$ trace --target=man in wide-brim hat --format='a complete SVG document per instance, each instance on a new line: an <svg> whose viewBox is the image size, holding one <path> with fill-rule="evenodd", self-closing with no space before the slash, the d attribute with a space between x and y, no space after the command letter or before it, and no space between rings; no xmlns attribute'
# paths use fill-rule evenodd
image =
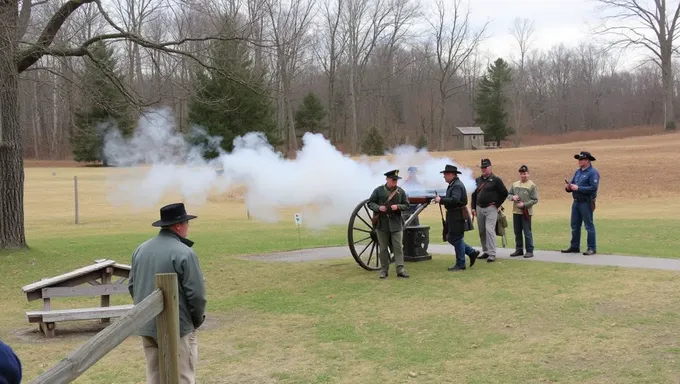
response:
<svg viewBox="0 0 680 384"><path fill-rule="evenodd" d="M435 202L446 207L446 224L448 228L446 239L454 248L456 260L455 264L447 269L454 272L466 270L465 257L466 253L470 258L470 266L471 268L474 264L480 252L475 250L464 242L464 237L466 217L469 218L467 205L468 201L466 187L457 175L462 173L453 165L446 165L444 170L440 171L448 185L445 197L435 196Z"/></svg>
<svg viewBox="0 0 680 384"><path fill-rule="evenodd" d="M590 164L597 159L589 151L582 151L574 155L574 159L578 160L578 168L575 173L570 182L566 182L565 191L572 194L573 200L571 212L571 226L572 234L569 248L562 250L562 253L580 253L581 226L584 223L587 234L587 250L582 254L587 255L592 255L596 253L596 234L594 222L594 216L595 204L600 178L599 172Z"/></svg>
<svg viewBox="0 0 680 384"><path fill-rule="evenodd" d="M152 226L161 228L157 235L138 246L132 256L131 268L128 287L135 305L139 303L155 290L155 275L159 273L177 273L179 289L179 307L180 345L179 355L180 383L195 383L195 369L197 361L198 343L196 331L205 320L206 294L203 276L196 253L191 249L194 243L186 238L189 228L189 221L198 217L186 213L184 203L174 203L160 208L160 219L152 223ZM141 337L145 355L147 383L160 383L156 321L154 320L143 325L136 334Z"/></svg>

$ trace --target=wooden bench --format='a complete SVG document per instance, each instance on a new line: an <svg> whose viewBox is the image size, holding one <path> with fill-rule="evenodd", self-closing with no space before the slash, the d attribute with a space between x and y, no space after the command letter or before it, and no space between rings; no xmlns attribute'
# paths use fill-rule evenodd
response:
<svg viewBox="0 0 680 384"><path fill-rule="evenodd" d="M129 276L130 266L116 263L112 260L96 260L94 264L54 277L41 280L23 287L22 289L27 296L28 301L43 299L43 309L25 312L29 323L38 323L41 331L48 337L55 337L55 323L64 321L85 320L99 320L103 323L109 323L110 319L120 317L134 306L131 304L110 306L110 295L129 295L126 281ZM87 296L101 296L100 307L68 309L52 309L52 299L62 297L85 297ZM118 281L112 282L114 276L119 277Z"/></svg>

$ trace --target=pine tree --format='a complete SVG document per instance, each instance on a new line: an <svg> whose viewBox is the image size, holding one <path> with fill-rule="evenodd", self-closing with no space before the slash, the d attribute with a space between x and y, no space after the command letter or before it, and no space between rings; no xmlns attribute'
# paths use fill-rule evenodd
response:
<svg viewBox="0 0 680 384"><path fill-rule="evenodd" d="M511 80L511 69L503 59L499 58L487 68L487 73L480 82L478 91L475 100L475 107L477 114L476 122L481 125L486 137L495 141L500 145L500 142L513 132L512 128L507 125L508 114L504 107L508 100L505 91Z"/></svg>
<svg viewBox="0 0 680 384"><path fill-rule="evenodd" d="M197 88L189 104L189 124L195 127L188 135L193 145L203 145L205 149L203 155L207 160L218 156L217 148L210 148L211 144L205 135L221 137L220 147L227 151L233 150L233 139L249 132L262 132L273 146L278 145L279 141L275 135L275 119L274 110L267 91L264 74L253 72L246 45L236 41L215 41L211 46L212 56L211 65L214 69L200 71L197 75Z"/></svg>
<svg viewBox="0 0 680 384"><path fill-rule="evenodd" d="M362 144L361 149L364 154L369 155L379 156L384 155L385 149L385 144L384 139L378 130L375 126L371 126L368 130Z"/></svg>
<svg viewBox="0 0 680 384"><path fill-rule="evenodd" d="M129 104L120 90L113 82L112 77L123 79L116 72L117 63L113 50L107 47L102 40L91 45L92 58L86 57L82 86L86 92L82 102L82 108L75 112L73 133L70 138L75 161L82 162L95 162L100 161L107 167L108 162L104 155L104 141L107 133L114 129L118 129L123 136L128 136L133 132L134 127Z"/></svg>
<svg viewBox="0 0 680 384"><path fill-rule="evenodd" d="M326 131L327 127L323 122L323 120L327 113L320 99L314 94L314 93L309 92L303 100L302 104L295 113L295 121L296 127L303 131L317 133Z"/></svg>

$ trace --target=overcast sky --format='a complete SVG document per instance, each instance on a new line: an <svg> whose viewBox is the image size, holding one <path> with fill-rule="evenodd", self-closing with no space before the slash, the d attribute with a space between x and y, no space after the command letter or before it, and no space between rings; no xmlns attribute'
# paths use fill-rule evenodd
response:
<svg viewBox="0 0 680 384"><path fill-rule="evenodd" d="M598 11L598 4L593 0L463 0L463 7L470 6L471 18L475 26L482 26L486 21L490 20L488 31L489 38L483 43L483 49L492 53L493 57L502 57L508 59L512 57L517 57L519 50L518 46L510 31L513 26L515 18L527 18L534 21L534 32L532 36L532 47L544 50L561 43L571 46L577 45L579 41L588 40L593 41L596 37L590 32L602 23L602 11ZM638 63L642 51L627 52L626 57L621 57L620 65L629 68ZM435 10L433 0L420 0L425 11ZM452 0L447 0L447 6L452 7Z"/></svg>

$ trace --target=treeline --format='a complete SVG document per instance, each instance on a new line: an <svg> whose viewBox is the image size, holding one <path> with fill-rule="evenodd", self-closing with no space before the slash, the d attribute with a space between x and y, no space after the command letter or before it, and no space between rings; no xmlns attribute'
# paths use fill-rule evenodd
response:
<svg viewBox="0 0 680 384"><path fill-rule="evenodd" d="M481 125L489 141L509 138L519 145L523 135L604 129L664 123L664 97L660 67L652 62L630 71L618 70L623 64L614 52L584 41L571 48L559 45L547 50L534 50L532 21L517 20L512 30L516 40L515 55L501 58L481 50L480 44L488 37L488 25L471 25L468 8L458 0L451 3L435 2L433 10L420 7L412 0L292 0L286 3L275 0L195 0L190 7L175 8L159 0L116 0L104 6L109 13L104 16L93 2L82 6L68 19L56 37L53 46L78 46L111 30L109 19L151 42L166 42L160 47L146 48L127 40L106 39L90 45L90 53L81 57L43 56L33 68L22 73L19 82L20 123L25 133L25 157L44 159L71 158L81 161L102 161L101 140L114 125L129 135L144 108L170 106L181 131L197 143L206 140L190 128L198 124L210 135L223 136L222 147L229 149L234 137L249 131L263 131L284 153L298 149L304 131L322 132L345 152L377 152L382 148L406 143L435 150L450 148L454 126ZM48 1L34 7L25 40L34 40L60 5ZM195 36L219 35L221 40L204 40ZM173 54L177 42L184 42L181 54Z"/></svg>

